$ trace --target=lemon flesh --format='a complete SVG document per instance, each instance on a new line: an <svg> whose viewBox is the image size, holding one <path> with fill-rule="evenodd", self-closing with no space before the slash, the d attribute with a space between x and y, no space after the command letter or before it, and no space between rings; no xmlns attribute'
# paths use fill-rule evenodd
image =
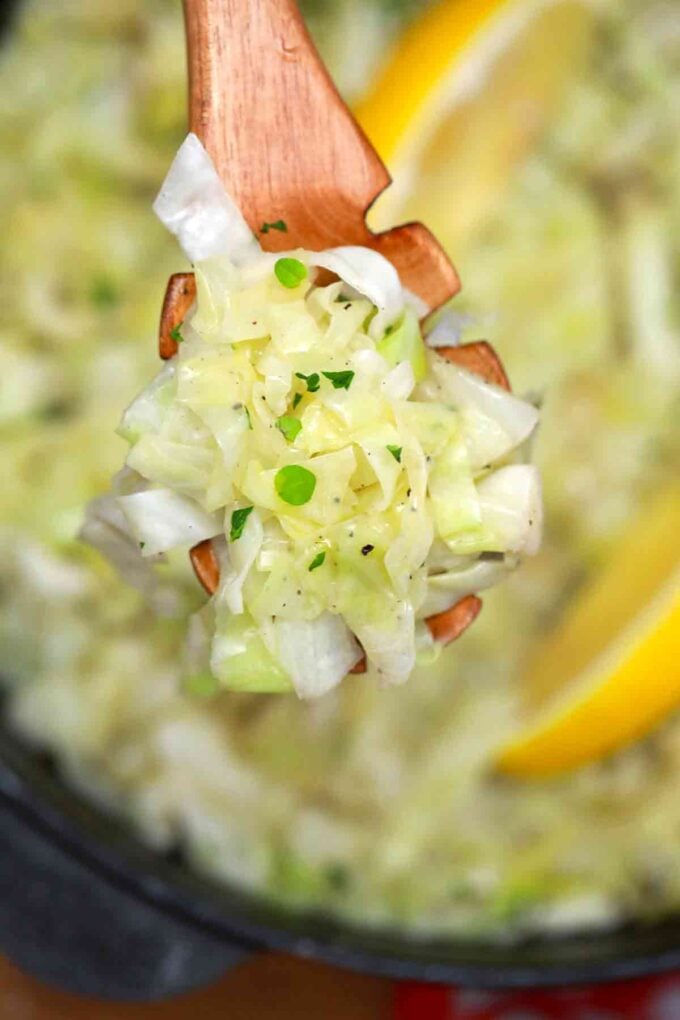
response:
<svg viewBox="0 0 680 1020"><path fill-rule="evenodd" d="M454 253L502 195L512 167L522 159L553 112L561 93L587 52L593 21L587 6L574 0L445 0L426 13L404 34L383 72L356 111L357 118L388 167L394 183L377 202L368 219L374 229L386 229L398 219L419 220L433 227L444 246Z"/></svg>
<svg viewBox="0 0 680 1020"><path fill-rule="evenodd" d="M618 553L576 600L556 633L549 635L536 649L524 679L525 706L535 719L501 750L496 763L501 771L514 776L536 777L553 775L592 762L636 740L680 705L680 487L673 487L661 494L620 540Z"/></svg>

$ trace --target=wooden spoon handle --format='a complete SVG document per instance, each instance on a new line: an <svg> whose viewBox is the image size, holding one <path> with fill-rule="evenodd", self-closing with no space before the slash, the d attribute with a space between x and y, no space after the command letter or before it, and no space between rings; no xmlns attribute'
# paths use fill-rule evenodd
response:
<svg viewBox="0 0 680 1020"><path fill-rule="evenodd" d="M288 226L289 237L273 235L265 239L281 248L313 241L321 247L348 243L347 220L352 212L355 232L371 199L389 183L388 173L352 119L321 62L293 0L185 0L189 68L189 127L202 139L226 186L255 232L265 222L282 218Z"/></svg>
<svg viewBox="0 0 680 1020"><path fill-rule="evenodd" d="M281 250L298 246L318 250L339 245L362 244L378 249L394 262L405 284L435 309L460 289L455 270L433 236L421 224L410 224L376 236L365 226L367 208L391 181L386 169L340 97L320 59L293 0L184 0L189 68L189 125L207 147L226 188L267 250ZM281 219L287 224L287 232L272 230L261 234L263 224Z"/></svg>

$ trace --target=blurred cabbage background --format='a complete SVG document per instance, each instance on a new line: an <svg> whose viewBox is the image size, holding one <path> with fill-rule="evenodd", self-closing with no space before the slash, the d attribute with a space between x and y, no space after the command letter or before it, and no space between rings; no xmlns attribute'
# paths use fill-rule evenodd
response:
<svg viewBox="0 0 680 1020"><path fill-rule="evenodd" d="M176 617L158 621L75 536L85 501L105 489L124 452L113 432L121 410L157 367L154 336L165 279L182 264L174 243L151 215L151 202L185 130L184 48L179 0L26 0L0 53L0 212L2 219L0 430L4 475L0 498L0 671L8 681L7 716L25 738L52 749L72 782L124 814L159 848L181 844L198 866L290 901L414 927L481 932L579 922L601 924L629 914L655 914L680 904L680 806L675 790L680 754L680 728L671 720L639 747L555 783L514 785L488 778L488 758L521 717L519 678L536 638L555 628L588 579L608 562L634 513L677 471L680 36L677 4L663 0L592 0L584 57L560 88L528 145L494 145L513 133L502 93L486 108L484 159L497 183L465 218L465 180L474 191L474 165L451 198L446 183L475 139L438 135L401 200L404 214L420 215L448 247L465 285L456 301L463 339L484 336L498 347L518 392L531 392L543 402L544 422L535 451L546 480L547 530L543 553L485 601L485 612L464 640L402 690L379 692L354 680L318 704L301 705L289 699L229 695L207 705L181 693L183 616L201 598L183 564L171 565ZM308 0L302 5L318 45L347 100L357 104L390 58L390 45L432 5L414 0Z"/></svg>

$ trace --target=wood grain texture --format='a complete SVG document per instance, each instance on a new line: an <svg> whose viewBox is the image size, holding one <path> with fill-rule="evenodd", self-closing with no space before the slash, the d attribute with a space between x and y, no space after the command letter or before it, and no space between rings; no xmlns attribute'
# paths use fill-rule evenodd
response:
<svg viewBox="0 0 680 1020"><path fill-rule="evenodd" d="M482 601L478 596L471 594L464 597L447 609L439 613L426 617L425 622L434 640L446 646L461 636L465 631L475 620L482 608ZM350 670L350 674L364 674L367 670L367 663L364 655Z"/></svg>
<svg viewBox="0 0 680 1020"><path fill-rule="evenodd" d="M502 364L494 349L487 341L481 340L453 347L446 347L438 348L438 353L447 360L481 377L485 382L494 384L508 391L511 389L508 377Z"/></svg>
<svg viewBox="0 0 680 1020"><path fill-rule="evenodd" d="M168 281L162 307L159 328L159 355L161 359L168 360L176 354L178 349L178 344L172 335L172 330L181 325L196 297L196 283L194 273L190 272L172 274Z"/></svg>
<svg viewBox="0 0 680 1020"><path fill-rule="evenodd" d="M455 270L435 238L422 224L407 224L375 236L364 223L367 209L390 182L388 172L343 102L320 59L293 0L184 0L189 70L189 123L210 153L225 186L268 251L300 246L316 250L356 243L377 249L393 262L407 287L424 299L433 310L458 292L459 282ZM283 218L289 231L260 233L261 224Z"/></svg>
<svg viewBox="0 0 680 1020"><path fill-rule="evenodd" d="M208 595L212 596L217 591L220 575L220 565L211 539L206 539L190 549L190 559L195 575Z"/></svg>
<svg viewBox="0 0 680 1020"><path fill-rule="evenodd" d="M458 638L470 625L475 620L482 608L482 600L473 593L464 597L447 610L429 617L425 621L433 639L437 642L447 645Z"/></svg>

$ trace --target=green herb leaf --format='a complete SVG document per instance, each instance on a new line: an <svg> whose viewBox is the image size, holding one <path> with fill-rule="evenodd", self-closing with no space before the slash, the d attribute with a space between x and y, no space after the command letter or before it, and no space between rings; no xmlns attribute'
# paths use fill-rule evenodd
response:
<svg viewBox="0 0 680 1020"><path fill-rule="evenodd" d="M294 395L292 404L294 410L295 409L296 409L302 399L302 394L298 392Z"/></svg>
<svg viewBox="0 0 680 1020"><path fill-rule="evenodd" d="M308 391L311 393L318 391L320 384L320 377L318 373L314 373L307 375L299 372L295 372L296 377L306 381Z"/></svg>
<svg viewBox="0 0 680 1020"><path fill-rule="evenodd" d="M238 540L242 535L247 519L255 507L251 506L240 508L232 512L230 532L229 538L231 542Z"/></svg>
<svg viewBox="0 0 680 1020"><path fill-rule="evenodd" d="M387 449L392 455L399 464L401 461L402 451L402 447L390 444L387 444Z"/></svg>
<svg viewBox="0 0 680 1020"><path fill-rule="evenodd" d="M316 569L322 565L325 559L326 555L325 550L315 555L308 567L308 571L311 572Z"/></svg>
<svg viewBox="0 0 680 1020"><path fill-rule="evenodd" d="M325 870L325 875L327 883L332 890L337 893L346 893L351 885L351 874L348 868L340 863L331 863Z"/></svg>
<svg viewBox="0 0 680 1020"><path fill-rule="evenodd" d="M289 415L283 415L277 419L276 424L288 442L293 442L301 430L302 426L301 422L293 416Z"/></svg>
<svg viewBox="0 0 680 1020"><path fill-rule="evenodd" d="M282 232L287 232L287 224L281 219L271 222L264 222L259 232L266 234L273 229Z"/></svg>
<svg viewBox="0 0 680 1020"><path fill-rule="evenodd" d="M323 376L331 381L334 389L343 389L348 390L353 380L355 374L354 371L348 370L347 371L331 372L322 372Z"/></svg>
<svg viewBox="0 0 680 1020"><path fill-rule="evenodd" d="M219 688L219 684L216 678L210 672L206 671L185 677L182 684L183 692L190 696L207 698L216 694Z"/></svg>
<svg viewBox="0 0 680 1020"><path fill-rule="evenodd" d="M307 503L312 498L316 485L316 477L310 470L298 465L287 465L277 472L274 479L275 488L280 498L285 502L294 506L299 506Z"/></svg>
<svg viewBox="0 0 680 1020"><path fill-rule="evenodd" d="M101 275L96 277L92 282L90 290L90 298L93 304L99 308L103 309L110 308L117 304L119 300L119 294L117 288L109 277Z"/></svg>
<svg viewBox="0 0 680 1020"><path fill-rule="evenodd" d="M170 332L170 337L177 343L183 343L184 339L180 331L183 323L178 323Z"/></svg>
<svg viewBox="0 0 680 1020"><path fill-rule="evenodd" d="M307 277L308 273L307 267L303 263L297 259L288 257L284 257L277 260L274 266L274 273L281 284L288 289L294 289Z"/></svg>

